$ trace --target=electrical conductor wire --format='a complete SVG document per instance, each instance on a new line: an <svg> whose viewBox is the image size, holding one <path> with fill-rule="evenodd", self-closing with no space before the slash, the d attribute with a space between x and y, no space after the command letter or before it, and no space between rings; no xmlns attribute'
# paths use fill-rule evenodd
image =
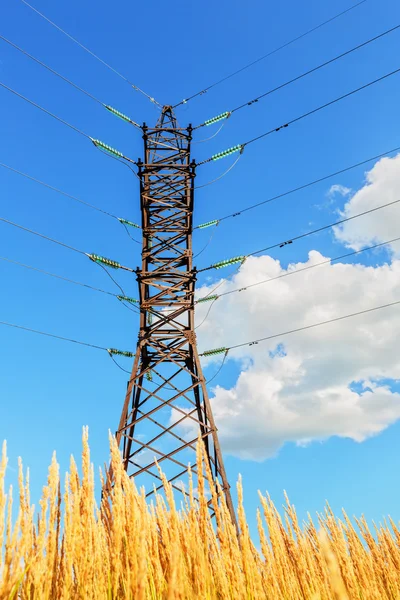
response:
<svg viewBox="0 0 400 600"><path fill-rule="evenodd" d="M340 54L327 61L326 61L307 71L273 88L251 100L247 101L228 111L229 117L236 112L259 101L260 100L290 85L295 82L300 80L309 75L316 72L325 67L341 59L366 46L399 29L400 28L400 24L399 24L391 28ZM204 123L194 128L195 130L206 125Z"/></svg>
<svg viewBox="0 0 400 600"><path fill-rule="evenodd" d="M237 211L216 219L219 223L227 219L237 217L248 211L252 210L258 207L284 197L312 186L356 168L374 160L384 157L392 153L400 151L400 146L374 156L334 172L297 187L284 192L260 202L246 207ZM195 226L193 230L199 229L201 226Z"/></svg>
<svg viewBox="0 0 400 600"><path fill-rule="evenodd" d="M251 139L244 144L245 146L253 143L279 130L297 122L330 106L363 90L396 74L400 73L400 67L382 76L339 97L320 106L297 117L289 121L283 125L277 128L273 129Z"/></svg>
<svg viewBox="0 0 400 600"><path fill-rule="evenodd" d="M367 210L345 218L333 223L325 225L303 234L300 234L290 239L285 242L281 242L271 247L267 247L256 251L247 255L248 256L253 256L277 247L282 247L288 243L291 243L307 237L334 227L366 215L399 203L400 199L372 208Z"/></svg>
<svg viewBox="0 0 400 600"><path fill-rule="evenodd" d="M116 360L112 354L110 354L110 357L116 366L121 370L129 375L131 375L131 371L129 371L122 367Z"/></svg>
<svg viewBox="0 0 400 600"><path fill-rule="evenodd" d="M0 39L2 40L35 62L46 69L50 72L58 77L82 93L99 104L104 108L109 109L109 107L95 96L55 70L39 59L32 55L16 44L0 34ZM135 122L131 120L129 122L139 129L141 127Z"/></svg>
<svg viewBox="0 0 400 600"><path fill-rule="evenodd" d="M209 141L217 136L221 131L224 127L226 123L226 121L225 120L214 134L206 138L205 139L192 141L192 143L193 145L203 143Z"/></svg>
<svg viewBox="0 0 400 600"><path fill-rule="evenodd" d="M206 92L229 79L276 53L317 30L365 3L367 0L361 0L361 1L353 5L347 9L335 15L329 19L308 30L300 35L285 43L259 58L239 69L215 82L207 87L189 97L174 105L173 108L177 107L188 102L196 97L206 93Z"/></svg>
<svg viewBox="0 0 400 600"><path fill-rule="evenodd" d="M209 238L207 242L199 252L194 255L193 254L192 260L193 260L202 254L207 248L211 243L213 238L214 238L215 234L216 233L218 224L216 224L216 226Z"/></svg>
<svg viewBox="0 0 400 600"><path fill-rule="evenodd" d="M299 240L342 224L360 217L377 211L390 206L400 203L400 199L386 203L351 216L306 232L285 240L252 252L245 255L245 258L259 254L279 247L280 248ZM202 269L199 269L198 272L203 272L214 268L214 264Z"/></svg>
<svg viewBox="0 0 400 600"><path fill-rule="evenodd" d="M224 366L228 355L228 351L226 352L225 353L222 362L220 366L216 372L211 378L205 380L206 384L210 384L220 373L222 370Z"/></svg>
<svg viewBox="0 0 400 600"><path fill-rule="evenodd" d="M55 339L66 341L83 346L101 350L106 351L115 364L122 370L125 371L115 360L111 352L106 348L92 344L69 338L52 334L38 330L19 325L18 325L3 321L0 321L0 325L3 325L9 327L14 328L25 331L34 333Z"/></svg>
<svg viewBox="0 0 400 600"><path fill-rule="evenodd" d="M373 312L379 310L394 306L400 304L400 300L363 310L330 319L316 323L293 329L280 333L275 334L247 342L242 343L231 346L226 350L231 350L245 346L254 345L258 344L258 343L291 334L303 331L324 325L331 323L336 322L357 316Z"/></svg>
<svg viewBox="0 0 400 600"><path fill-rule="evenodd" d="M69 342L88 347L105 351L109 351L107 348L92 344L73 339L65 337L52 334L38 330L15 324L3 321L0 321L0 325L3 325L14 328L29 332L31 332L45 336Z"/></svg>
<svg viewBox="0 0 400 600"><path fill-rule="evenodd" d="M17 228L52 242L56 244L76 252L90 258L91 255L83 251L45 235L18 224L11 221L0 216L0 221L13 226ZM134 272L132 268L124 266L119 264L117 267L125 271ZM99 262L95 264L100 264Z"/></svg>
<svg viewBox="0 0 400 600"><path fill-rule="evenodd" d="M118 71L111 66L88 48L52 21L42 13L31 5L25 0L21 0L23 3L57 29L84 50L125 81L135 90L139 92L149 99L153 103L161 107L161 105L152 97L130 81L123 75Z"/></svg>
<svg viewBox="0 0 400 600"><path fill-rule="evenodd" d="M29 175L10 166L0 162L0 166L9 170L45 187L60 194L73 200L90 208L106 215L117 220L119 220L117 216L109 212L79 198L61 190L47 183L33 177Z"/></svg>
<svg viewBox="0 0 400 600"><path fill-rule="evenodd" d="M104 103L97 98L92 94L79 86L64 76L59 73L39 59L38 59L10 40L0 34L0 39L2 40L44 68L81 92L99 104L104 106Z"/></svg>
<svg viewBox="0 0 400 600"><path fill-rule="evenodd" d="M97 263L104 271L115 285L116 285L121 292L123 296L127 297L127 295L122 287L111 274L107 268L103 265L101 263ZM128 309L132 312L134 312L138 314L140 314L140 310L138 308L129 306L126 302L122 301L120 302Z"/></svg>
<svg viewBox="0 0 400 600"><path fill-rule="evenodd" d="M90 140L93 144L94 142L93 138L79 129L38 104L24 96L15 90L4 84L5 83L0 82L0 86L6 89L15 95L27 102L58 121ZM124 160L125 160L131 163L136 164L136 162L125 156L123 156ZM109 154L105 152L109 156L114 157Z"/></svg>
<svg viewBox="0 0 400 600"><path fill-rule="evenodd" d="M61 242L43 234L39 233L24 226L20 225L2 217L0 217L0 221L13 226L22 230L30 233L39 237L47 240L66 248L78 253L86 256L85 252L80 250L65 243Z"/></svg>
<svg viewBox="0 0 400 600"><path fill-rule="evenodd" d="M25 101L42 111L73 130L77 132L91 141L91 137L73 125L72 125L56 115L33 101L24 96L15 90L4 84L4 83L0 82L0 86L4 88Z"/></svg>
<svg viewBox="0 0 400 600"><path fill-rule="evenodd" d="M130 165L120 158L116 156L111 155L105 151L100 147L99 146L99 150L106 156L115 160L128 167L136 178L141 182L140 178ZM137 165L136 161L131 161L133 160L128 159L131 163Z"/></svg>
<svg viewBox="0 0 400 600"><path fill-rule="evenodd" d="M79 282L65 277L60 275L49 272L45 270L34 267L9 258L0 256L0 260L23 267L27 269L35 271L61 280L99 292L115 297L116 297L116 294L90 285L85 283Z"/></svg>
<svg viewBox="0 0 400 600"><path fill-rule="evenodd" d="M247 291L251 288L284 278L325 265L366 252L389 245L389 244L400 241L400 237L398 237L393 239L362 248L362 249L354 251L321 261L305 267L283 273L274 277L252 283L240 288L229 290L218 295L211 303L205 317L195 329L197 329L202 326L209 316L212 308L217 300L225 296L241 292ZM205 298L212 295L212 292L202 297ZM201 298L195 302L196 306Z"/></svg>
<svg viewBox="0 0 400 600"><path fill-rule="evenodd" d="M138 244L142 243L135 239L129 232L125 224L121 222L119 217L109 212L68 193L61 190L55 187L18 170L5 164L0 162L0 166L20 175L45 187L77 202L92 209L97 211L116 220L123 225L125 229L131 240ZM127 164L124 161L119 161L123 164ZM113 158L111 155L107 155Z"/></svg>
<svg viewBox="0 0 400 600"><path fill-rule="evenodd" d="M317 327L330 323L336 322L359 315L368 313L400 304L400 300L374 307L346 315L341 316L317 323L286 331L281 333L275 334L247 342L234 345L226 348L227 351L241 347L258 344L260 342L268 340ZM67 341L84 346L102 350L108 352L107 348L77 340L56 335L3 321L0 321L0 325L2 325L26 331L35 333L64 341ZM204 357L204 352L199 355Z"/></svg>
<svg viewBox="0 0 400 600"><path fill-rule="evenodd" d="M242 155L243 154L239 154L231 166L224 171L221 175L214 179L204 184L197 186L195 186L195 191L213 184L221 179L231 171L236 165L240 159Z"/></svg>
<svg viewBox="0 0 400 600"><path fill-rule="evenodd" d="M241 152L247 146L273 133L278 132L290 125L295 123L343 100L359 92L400 72L400 67L390 72L351 91L305 113L288 121L282 125L269 130L241 144L238 144L238 147L241 147ZM214 157L211 157L198 163L197 166L203 165L212 161Z"/></svg>

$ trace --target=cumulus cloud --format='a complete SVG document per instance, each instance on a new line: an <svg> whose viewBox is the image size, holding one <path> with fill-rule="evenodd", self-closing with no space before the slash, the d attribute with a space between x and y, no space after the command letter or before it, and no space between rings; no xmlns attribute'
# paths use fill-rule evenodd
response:
<svg viewBox="0 0 400 600"><path fill-rule="evenodd" d="M398 351L398 332L400 328L400 305L330 324L229 351L228 358L238 369L237 380L230 386L215 385L210 394L223 450L233 456L260 461L272 456L287 442L303 445L337 436L360 442L379 433L400 418L400 394L394 391L393 381L400 380L400 355ZM200 350L239 344L400 300L400 243L394 243L381 250L388 262L375 267L358 264L331 263L295 273L328 259L315 250L310 251L306 261L283 268L279 261L267 256L249 258L231 279L221 281L218 294L244 288L258 281L279 277L273 281L222 297L211 308L209 303L199 304L196 311L197 335ZM342 196L347 198L341 215L348 217L400 198L400 154L394 157L381 159L366 173L364 185L355 193L338 183L329 188L328 197ZM334 229L335 239L356 250L400 236L400 204L354 220ZM207 358L204 362L206 376L212 376L221 361L221 356ZM216 284L209 281L198 292L198 297L210 294ZM188 419L182 432L188 439L197 435ZM176 415L171 413L171 422L176 421Z"/></svg>
<svg viewBox="0 0 400 600"><path fill-rule="evenodd" d="M400 418L400 395L392 390L386 381L400 378L400 356L398 352L398 332L400 328L400 308L396 306L361 316L230 351L227 360L235 361L240 370L236 383L228 389L218 385L210 393L223 451L244 459L263 460L274 455L286 441L302 445L314 440L324 440L332 436L346 437L359 442L380 432ZM225 296L216 301L204 323L197 331L199 350L238 344L339 316L400 300L400 260L393 260L390 264L374 267L357 264L330 264L298 273L243 291ZM249 258L232 279L223 281L217 293L245 287L255 282L302 269L327 259L316 251L310 251L307 262L292 264L285 270L278 261L266 256ZM197 324L202 322L209 308L208 304L199 304L197 312ZM207 359L206 376L218 367L218 357ZM198 296L204 296L214 288L210 285L199 289Z"/></svg>
<svg viewBox="0 0 400 600"><path fill-rule="evenodd" d="M341 215L346 218L396 200L400 200L400 153L392 158L383 158L377 162L371 170L366 173L364 186L354 194L345 205ZM334 229L334 233L337 239L353 249L358 250L368 245L394 239L400 236L400 203L346 223ZM400 253L400 242L394 242L391 246L392 252L398 257Z"/></svg>

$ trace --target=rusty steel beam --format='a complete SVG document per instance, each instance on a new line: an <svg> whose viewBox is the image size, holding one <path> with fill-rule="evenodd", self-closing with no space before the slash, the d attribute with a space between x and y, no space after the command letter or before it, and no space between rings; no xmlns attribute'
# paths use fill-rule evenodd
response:
<svg viewBox="0 0 400 600"><path fill-rule="evenodd" d="M179 129L171 107L165 106L155 128L143 126L144 160L138 162L142 224L142 265L136 272L139 287L140 325L137 349L116 436L122 455L124 466L130 477L138 478L147 475L150 483L140 480L146 489L146 495L150 496L163 486L151 489L151 478L161 479L153 470L161 462L167 479L172 483L186 475L188 462L195 463L196 441L199 435L204 444L208 464L214 477L221 485L234 525L236 519L215 424L197 349L194 325L194 295L196 280L196 271L193 266L192 242L195 165L191 160L190 151L192 128ZM191 471L194 481L198 475L196 467ZM180 490L174 482L173 489Z"/></svg>

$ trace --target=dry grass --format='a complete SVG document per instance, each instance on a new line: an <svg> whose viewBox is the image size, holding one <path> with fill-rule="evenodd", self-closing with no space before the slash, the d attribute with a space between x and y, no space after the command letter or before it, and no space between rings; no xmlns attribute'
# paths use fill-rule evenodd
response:
<svg viewBox="0 0 400 600"><path fill-rule="evenodd" d="M12 494L3 492L6 461L5 446L0 467L0 599L46 600L51 599L69 600L88 599L104 600L197 599L245 600L266 598L276 600L374 599L379 600L400 598L400 532L392 521L376 529L374 538L363 519L357 521L358 533L346 515L341 519L336 518L328 506L324 515L318 517L318 531L311 518L300 528L294 508L287 502L283 520L269 498L259 495L262 509L257 515L261 554L250 538L243 505L241 483L238 484L239 498L238 515L240 530L240 545L225 506L216 506L216 532L210 520L203 491L206 482L199 480L200 506L195 505L190 489L184 510L176 510L172 490L165 484L166 501L159 495L153 507L149 506L120 467L118 448L111 444L115 484L112 494L111 510L95 505L93 469L91 465L86 430L83 442L82 479L73 460L62 496L57 463L54 457L49 470L48 483L43 491L37 523L29 499L29 481L25 478L20 464L18 515L11 523ZM199 444L198 463L204 462Z"/></svg>

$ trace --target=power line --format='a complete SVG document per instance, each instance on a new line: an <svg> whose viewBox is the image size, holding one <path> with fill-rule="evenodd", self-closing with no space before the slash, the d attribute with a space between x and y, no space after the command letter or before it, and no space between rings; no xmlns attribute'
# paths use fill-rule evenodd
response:
<svg viewBox="0 0 400 600"><path fill-rule="evenodd" d="M136 164L136 162L103 143L93 138L79 129L38 104L34 102L8 86L1 82L0 81L0 86L4 88L20 98L27 102L58 121L80 134L91 141L96 147L105 147L109 153L117 153L125 160L134 164Z"/></svg>
<svg viewBox="0 0 400 600"><path fill-rule="evenodd" d="M6 38L0 34L0 39L10 45L14 48L49 71L50 72L58 77L102 106L112 113L135 126L135 127L140 128L138 124L118 111L107 105L93 95L53 69L46 64L42 61L38 59L14 43Z"/></svg>
<svg viewBox="0 0 400 600"><path fill-rule="evenodd" d="M360 44L309 70L262 94L251 100L239 105L236 107L218 116L208 120L194 128L195 129L218 122L223 119L229 117L236 112L244 108L253 104L277 91L282 89L331 64L370 44L375 41L399 29L400 28L400 24L395 26L372 38L371 38Z"/></svg>
<svg viewBox="0 0 400 600"><path fill-rule="evenodd" d="M203 143L209 141L217 136L221 131L224 127L226 123L226 121L225 120L214 134L208 137L201 140L196 140L192 141L192 143L193 145Z"/></svg>
<svg viewBox="0 0 400 600"><path fill-rule="evenodd" d="M107 151L103 151L101 147L99 147L100 150L109 157L119 162L125 166L130 169L131 173L140 181L141 181L141 179L138 174L134 171L130 164L125 163L124 160L121 160L121 157L117 155L108 154ZM139 163L133 161L129 161L136 165Z"/></svg>
<svg viewBox="0 0 400 600"><path fill-rule="evenodd" d="M111 354L110 356L115 365L122 371L128 374L129 375L131 375L131 370L129 370L129 371L121 366L115 359Z"/></svg>
<svg viewBox="0 0 400 600"><path fill-rule="evenodd" d="M75 88L99 104L104 106L102 102L96 97L79 86L56 71L14 43L8 39L1 35L0 34L0 39L2 40L29 58L45 68L55 75Z"/></svg>
<svg viewBox="0 0 400 600"><path fill-rule="evenodd" d="M93 139L89 135L85 133L73 125L72 125L56 115L39 105L33 101L27 98L15 90L4 84L4 83L0 82L0 86L27 102L45 113L68 127L77 132L81 135L90 140Z"/></svg>
<svg viewBox="0 0 400 600"><path fill-rule="evenodd" d="M199 163L198 166L223 158L238 151L243 152L245 147L271 134L279 131L297 122L345 99L363 90L400 72L400 68L399 68L380 77L341 96L303 114L281 125L255 137L243 143L218 153L207 159Z"/></svg>
<svg viewBox="0 0 400 600"><path fill-rule="evenodd" d="M220 180L224 177L235 167L242 155L240 154L239 154L235 161L220 175L214 179L204 184L199 185L194 188L197 190L206 187L215 183Z"/></svg>
<svg viewBox="0 0 400 600"><path fill-rule="evenodd" d="M100 265L111 279L116 286L122 291L122 295L116 294L93 286L52 273L45 270L41 269L4 257L0 256L0 260L12 264L17 265L30 270L76 285L117 298L125 307L134 312L140 313L139 309L135 306L132 307L128 305L137 303L135 299L127 297L124 291L103 265Z"/></svg>
<svg viewBox="0 0 400 600"><path fill-rule="evenodd" d="M54 239L50 237L40 233L18 224L4 218L0 216L0 221L13 226L22 230L30 233L39 237L47 240L80 254L86 255L86 253L74 247Z"/></svg>
<svg viewBox="0 0 400 600"><path fill-rule="evenodd" d="M99 288L92 286L88 284L73 280L57 274L52 273L36 267L31 266L9 258L0 256L0 260L23 267L24 268L52 277L83 287L115 297L117 297L117 295Z"/></svg>
<svg viewBox="0 0 400 600"><path fill-rule="evenodd" d="M107 348L96 345L65 337L52 334L38 330L15 324L3 321L0 321L0 325L3 325L21 330L38 334L60 340L66 341L80 345L97 349L105 351L109 351Z"/></svg>
<svg viewBox="0 0 400 600"><path fill-rule="evenodd" d="M231 350L245 346L249 346L256 345L261 342L273 339L287 335L303 331L320 326L354 317L360 315L369 313L400 304L400 300L393 302L348 314L305 326L289 330L247 342L242 343L231 346L203 352L198 356L212 356L212 355L225 353Z"/></svg>
<svg viewBox="0 0 400 600"><path fill-rule="evenodd" d="M230 218L234 218L240 216L244 213L281 198L294 193L300 191L329 179L337 176L363 165L386 156L392 153L400 151L400 146L369 158L324 176L316 179L294 188L262 201L246 207L238 211L229 214L209 222L212 225L216 225L225 220ZM210 225L206 224L194 226L194 229L202 229Z"/></svg>
<svg viewBox="0 0 400 600"><path fill-rule="evenodd" d="M159 103L152 97L130 81L123 75L107 63L97 55L68 33L52 21L42 13L32 6L25 0L21 0L23 3L53 26L76 44L87 52L93 57L121 78L131 86L135 90L139 92L149 99L153 103L161 107L161 104Z"/></svg>
<svg viewBox="0 0 400 600"><path fill-rule="evenodd" d="M50 237L13 222L2 217L0 217L0 221L37 236L43 239L45 239L63 247L85 256L89 258L94 262L101 264L102 263L112 268L125 270L130 272L134 272L134 269L121 265L117 262L94 254L90 254Z"/></svg>
<svg viewBox="0 0 400 600"><path fill-rule="evenodd" d="M311 235L325 231L334 227L366 215L399 203L400 199L399 199L362 212L340 220L334 223L329 224L315 229L311 231L296 236L290 239L275 245L275 247L282 247L293 242L298 240L303 239ZM267 247L249 254L249 256L253 256L271 249Z"/></svg>
<svg viewBox="0 0 400 600"><path fill-rule="evenodd" d="M215 302L222 297L236 293L247 291L251 288L284 278L325 265L366 252L380 248L396 242L400 241L400 237L398 237L393 239L362 248L362 249L343 254L342 255L327 259L302 268L291 271L286 271L285 273L263 280L248 284L248 285L221 293L213 295L212 292L202 297L195 302L195 305L209 301L213 301L203 321L195 329L199 328L205 321L208 317L212 307Z"/></svg>
<svg viewBox="0 0 400 600"><path fill-rule="evenodd" d="M75 196L61 190L47 183L33 177L29 175L10 166L0 162L0 166L39 184L45 187L79 203L87 207L97 211L118 221L126 228L125 224L129 224L131 226L140 230L140 226L128 221L94 205ZM130 236L133 241L140 244L141 242ZM120 161L122 164L131 167L122 161Z"/></svg>
<svg viewBox="0 0 400 600"><path fill-rule="evenodd" d="M61 336L38 330L15 324L4 321L0 321L0 325L2 325L24 331L34 333L55 339L65 341L79 345L92 348L101 350L106 351L115 363L113 356L116 355L125 356L130 358L133 357L133 353L128 351L123 351L113 348L107 348L103 347L93 344L74 339Z"/></svg>
<svg viewBox="0 0 400 600"><path fill-rule="evenodd" d="M400 72L400 67L384 75L337 98L304 114L289 121L280 127L269 132L265 132L265 133L255 137L246 142L245 145L248 145L253 143L280 129L285 128L294 123L299 121L344 99L349 97L354 94L359 92Z"/></svg>
<svg viewBox="0 0 400 600"><path fill-rule="evenodd" d="M218 375L219 375L223 368L225 364L228 352L226 352L224 356L221 364L217 370L211 378L208 378L205 380L208 386Z"/></svg>
<svg viewBox="0 0 400 600"><path fill-rule="evenodd" d="M320 326L349 318L363 314L365 314L400 304L400 300L394 302L349 314L327 320L302 327L275 334L247 342L234 345L229 347L225 347L212 351L207 351L200 354L200 356L210 356L214 354L222 353L226 354L230 350L245 346L257 345L260 342L269 340ZM0 321L0 325L6 326L60 340L65 341L92 348L106 351L110 354L116 354L115 349L111 349L69 338L64 337L19 325L3 321Z"/></svg>
<svg viewBox="0 0 400 600"><path fill-rule="evenodd" d="M323 22L285 43L271 51L248 64L224 77L198 92L176 104L173 108L177 107L188 102L196 97L204 94L211 89L242 72L283 49L287 47L335 20L351 11L366 2L366 0L361 0L361 1L353 5L347 9L335 15L329 19Z"/></svg>
<svg viewBox="0 0 400 600"><path fill-rule="evenodd" d="M105 267L101 264L99 266L101 267L111 280L114 284L120 291L123 296L126 296L125 292L121 285L116 281Z"/></svg>
<svg viewBox="0 0 400 600"><path fill-rule="evenodd" d="M99 265L104 269L107 274L112 280L115 285L119 288L123 295L113 293L93 286L52 273L45 270L41 269L4 257L0 256L0 260L12 264L43 274L76 285L117 298L124 306L133 312L140 313L139 309L135 306L132 307L127 304L136 304L136 300L127 296L125 292L103 265Z"/></svg>
<svg viewBox="0 0 400 600"><path fill-rule="evenodd" d="M197 270L198 272L202 272L210 270L214 268L218 269L235 263L242 262L247 258L279 247L280 248L299 240L342 224L360 217L399 203L400 199L399 199L362 212L340 220L330 224L325 225L307 232L282 241L239 257L218 262L205 268Z"/></svg>
<svg viewBox="0 0 400 600"><path fill-rule="evenodd" d="M111 213L77 197L59 189L47 183L33 177L10 166L0 162L0 166L39 184L53 191L88 207L110 217L118 220L117 216Z"/></svg>
<svg viewBox="0 0 400 600"><path fill-rule="evenodd" d="M216 228L215 228L210 235L208 240L201 250L195 254L193 255L192 260L193 260L202 254L207 248L211 243L212 240L215 235L216 232Z"/></svg>

